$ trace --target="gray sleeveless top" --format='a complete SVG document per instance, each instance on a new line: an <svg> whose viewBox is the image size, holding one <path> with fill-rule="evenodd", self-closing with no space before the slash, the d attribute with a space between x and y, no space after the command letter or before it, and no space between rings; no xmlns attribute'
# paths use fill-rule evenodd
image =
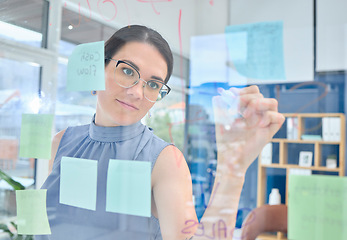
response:
<svg viewBox="0 0 347 240"><path fill-rule="evenodd" d="M61 140L54 162L52 171L42 187L43 189L47 189L47 211L52 234L50 235L35 236L35 239L68 240L85 240L134 239L162 239L158 220L154 216L148 217L144 217L108 212L106 212L106 190L107 174L109 159L118 159L144 161L150 161L152 166L152 170L158 156L163 149L170 144L153 135L150 129L139 122L129 126L111 127L104 127L96 126L93 119L92 124L67 128ZM60 161L63 156L97 160L98 162L97 185L97 203L95 211L88 210L59 203L60 173Z"/></svg>

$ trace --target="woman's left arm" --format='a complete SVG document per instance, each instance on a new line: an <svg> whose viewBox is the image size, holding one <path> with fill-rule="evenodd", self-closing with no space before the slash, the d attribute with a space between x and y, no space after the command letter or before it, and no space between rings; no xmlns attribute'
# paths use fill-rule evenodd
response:
<svg viewBox="0 0 347 240"><path fill-rule="evenodd" d="M174 146L170 145L161 152L152 171L152 185L154 201L152 212L158 217L162 235L164 240L188 239L193 236L198 225L198 221L192 199L192 181L189 169L183 155L179 149ZM185 224L189 222L190 231L184 231L184 228L189 226Z"/></svg>
<svg viewBox="0 0 347 240"><path fill-rule="evenodd" d="M233 89L239 98L239 110L243 113L242 117L226 125L224 120L228 118L225 109L219 104L222 99L218 96L214 100L214 104L216 127L216 136L218 155L217 173L210 201L204 215L199 223L197 219L194 206L192 202L192 183L189 169L181 152L174 146L166 147L159 156L152 172L152 188L156 207L155 212L159 219L163 239L188 239L192 236L196 239L205 239L217 235L221 239L230 239L235 222L237 209L246 171L249 166L255 159L265 145L273 136L284 122L283 114L278 113L276 100L263 97L255 85L241 90ZM229 229L216 233L215 228L225 225Z"/></svg>

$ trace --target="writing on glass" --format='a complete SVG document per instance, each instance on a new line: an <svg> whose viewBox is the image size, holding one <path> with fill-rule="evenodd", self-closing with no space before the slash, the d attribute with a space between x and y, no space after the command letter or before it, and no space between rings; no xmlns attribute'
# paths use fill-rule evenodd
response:
<svg viewBox="0 0 347 240"><path fill-rule="evenodd" d="M160 15L160 12L157 11L154 5L154 3L165 2L170 2L173 0L136 0L139 2L146 3L150 3L154 12L156 13L154 14Z"/></svg>
<svg viewBox="0 0 347 240"><path fill-rule="evenodd" d="M198 224L198 227L195 233L194 232L194 236L201 237L205 237L209 239L224 239L233 237L233 239L241 240L242 239L246 239L246 235L238 236L240 237L233 236L235 228L235 227L228 226L228 225L223 219L219 219L216 222L212 224L212 231L208 231L209 233L206 232L207 229L203 222L199 222L195 220L191 219L186 221L185 222L186 227L184 227L181 231L182 233L187 234L191 234L192 232L192 228L195 228ZM243 225L243 227L250 224L255 221L256 216L254 212L251 212L249 217L251 218ZM251 209L247 208L243 208L245 209L239 209L242 210L247 211L251 211Z"/></svg>

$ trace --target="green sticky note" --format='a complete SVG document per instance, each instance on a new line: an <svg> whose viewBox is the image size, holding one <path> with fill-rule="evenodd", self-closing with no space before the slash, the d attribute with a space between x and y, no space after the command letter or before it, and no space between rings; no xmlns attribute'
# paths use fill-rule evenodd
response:
<svg viewBox="0 0 347 240"><path fill-rule="evenodd" d="M87 43L78 45L70 56L68 61L67 74L67 90L74 91L86 91L101 90L105 90L105 77L104 70L105 72L104 47L104 41L98 41L100 42Z"/></svg>
<svg viewBox="0 0 347 240"><path fill-rule="evenodd" d="M40 190L17 190L16 193L17 220L18 229L18 234L33 235L44 235L51 234L51 232L48 220L46 208L46 189L42 189Z"/></svg>
<svg viewBox="0 0 347 240"><path fill-rule="evenodd" d="M227 26L225 29L226 39L230 58L238 73L245 77L254 79L271 80L278 80L285 79L284 55L283 44L283 22L279 21L275 21L273 22L263 22L247 24Z"/></svg>
<svg viewBox="0 0 347 240"><path fill-rule="evenodd" d="M97 178L97 168L98 164L97 161L93 160L78 158L66 157L62 157L61 162L60 189L60 203L76 207L92 210L96 211Z"/></svg>
<svg viewBox="0 0 347 240"><path fill-rule="evenodd" d="M22 117L21 129L20 144L20 149L19 156L25 158L35 158L50 159L51 155L51 142L52 134L53 120L54 116L51 114L23 114Z"/></svg>
<svg viewBox="0 0 347 240"><path fill-rule="evenodd" d="M110 159L109 164L107 179L106 207L106 211L139 216L150 217L151 215L151 163L149 162L136 161L120 160L114 160Z"/></svg>
<svg viewBox="0 0 347 240"><path fill-rule="evenodd" d="M338 240L347 239L347 178L343 177L322 175L303 176L299 175L289 175L289 192L288 215L288 239L301 240L312 239L319 240L334 239Z"/></svg>

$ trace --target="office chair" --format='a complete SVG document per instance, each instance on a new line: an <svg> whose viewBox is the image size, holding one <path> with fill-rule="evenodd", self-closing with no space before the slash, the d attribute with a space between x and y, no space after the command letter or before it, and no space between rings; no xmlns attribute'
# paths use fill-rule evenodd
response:
<svg viewBox="0 0 347 240"><path fill-rule="evenodd" d="M264 205L260 207L253 209L247 216L242 225L241 232L241 240L255 240L258 235L265 232L277 232L277 231L287 233L287 206L282 204L280 205Z"/></svg>

